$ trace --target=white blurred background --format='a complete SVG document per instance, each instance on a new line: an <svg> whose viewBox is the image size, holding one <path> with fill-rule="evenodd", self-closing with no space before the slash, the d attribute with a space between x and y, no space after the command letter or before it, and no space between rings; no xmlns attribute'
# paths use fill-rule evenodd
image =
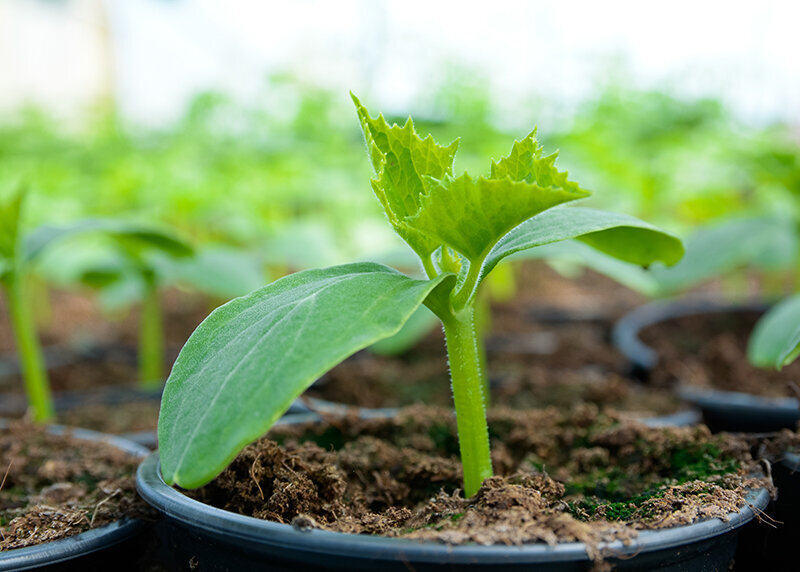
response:
<svg viewBox="0 0 800 572"><path fill-rule="evenodd" d="M424 98L428 87L443 74L457 70L486 85L502 122L504 113L519 114L521 103L539 95L548 101L555 116L589 97L604 83L619 81L641 88L667 89L680 95L719 97L747 122L760 123L779 120L795 125L800 122L800 71L797 42L800 2L773 0L754 2L650 2L614 0L603 2L572 0L529 2L509 0L476 3L408 0L363 0L274 2L249 0L0 0L0 114L34 103L68 119L109 98L126 117L149 125L167 124L179 117L194 94L210 90L225 92L248 104L260 100L268 75L289 70L300 80L332 89L345 99L349 90L369 94L383 109L405 111L409 101Z"/></svg>

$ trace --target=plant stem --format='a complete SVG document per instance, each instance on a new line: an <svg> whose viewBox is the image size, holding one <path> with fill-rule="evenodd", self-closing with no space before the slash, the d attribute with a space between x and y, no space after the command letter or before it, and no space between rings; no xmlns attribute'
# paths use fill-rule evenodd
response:
<svg viewBox="0 0 800 572"><path fill-rule="evenodd" d="M491 403L491 394L488 373L488 364L485 345L486 337L491 327L491 319L490 302L487 289L478 292L475 301L475 335L477 352L482 381L483 383L484 403L486 408L490 407Z"/></svg>
<svg viewBox="0 0 800 572"><path fill-rule="evenodd" d="M46 422L54 420L54 407L48 377L30 309L28 305L19 274L14 273L4 284L4 288L9 308L10 317L19 354L26 391L35 422Z"/></svg>
<svg viewBox="0 0 800 572"><path fill-rule="evenodd" d="M162 318L157 286L154 279L145 278L146 287L145 295L142 301L140 320L139 358L139 376L141 386L148 389L159 389L164 376L163 369L164 359L164 337L162 325Z"/></svg>
<svg viewBox="0 0 800 572"><path fill-rule="evenodd" d="M476 337L474 308L468 307L457 314L443 320L447 346L457 421L457 426L463 471L465 496L469 497L475 494L484 480L493 474L491 463L485 405L484 384Z"/></svg>

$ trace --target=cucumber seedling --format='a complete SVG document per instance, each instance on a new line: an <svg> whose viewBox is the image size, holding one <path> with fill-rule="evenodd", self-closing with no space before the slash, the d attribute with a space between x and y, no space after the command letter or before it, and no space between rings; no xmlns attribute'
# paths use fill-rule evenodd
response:
<svg viewBox="0 0 800 572"><path fill-rule="evenodd" d="M446 338L466 496L474 495L485 478L492 476L483 379L475 323L476 300L482 282L501 260L519 251L573 238L627 262L646 266L658 260L672 265L684 254L680 240L636 218L587 208L559 206L590 195L555 167L556 154L544 156L534 133L514 143L508 156L492 164L488 176L454 175L454 162L458 141L443 147L430 136L420 139L410 118L403 126L389 125L382 116L373 119L357 98L353 97L374 172L372 187L394 229L419 258L427 279L415 279L376 263L357 263L297 272L218 308L196 329L180 353L165 387L158 427L162 474L166 482L187 488L200 487L222 471L243 447L265 433L312 382L351 354L397 332L420 305L425 304L443 323Z"/></svg>

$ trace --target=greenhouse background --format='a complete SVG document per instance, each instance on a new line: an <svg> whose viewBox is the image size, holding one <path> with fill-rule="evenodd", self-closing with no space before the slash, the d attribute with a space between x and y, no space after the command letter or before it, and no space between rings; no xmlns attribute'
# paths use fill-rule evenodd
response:
<svg viewBox="0 0 800 572"><path fill-rule="evenodd" d="M0 570L28 569L63 560L83 569L180 570L272 569L387 570L536 567L553 559L571 569L794 570L800 511L800 87L797 42L800 3L772 0L759 2L523 1L315 0L0 0Z"/></svg>
<svg viewBox="0 0 800 572"><path fill-rule="evenodd" d="M127 212L184 227L203 240L243 243L265 237L290 221L297 227L310 211L332 220L379 213L366 184L368 174L349 97L350 90L391 117L413 115L440 140L462 136L460 167L478 174L487 167L473 158L504 154L507 136L521 138L535 125L548 150L562 148L561 159L596 195L594 200L636 214L653 214L658 222L676 230L744 207L746 190L760 176L741 162L763 138L782 149L795 143L800 105L800 71L793 57L792 27L800 8L784 2L718 4L679 2L661 9L634 2L589 3L577 2L497 2L490 10L451 3L377 2L299 2L289 3L186 1L5 0L0 6L0 119L4 132L4 188L19 178L35 187L30 216L52 222L90 214ZM343 258L351 258L376 239L357 236L374 230L365 222L350 240L338 235ZM14 148L14 137L24 138L25 146ZM95 161L100 147L107 160ZM215 200L224 186L225 202Z"/></svg>

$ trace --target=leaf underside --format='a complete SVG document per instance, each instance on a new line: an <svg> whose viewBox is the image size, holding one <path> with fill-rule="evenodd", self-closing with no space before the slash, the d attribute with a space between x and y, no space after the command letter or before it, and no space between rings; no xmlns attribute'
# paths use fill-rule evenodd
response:
<svg viewBox="0 0 800 572"><path fill-rule="evenodd" d="M604 253L626 262L646 266L658 261L672 265L683 256L683 247L680 240L643 221L631 216L581 207L562 207L548 210L520 224L501 239L490 252L482 271L482 276L486 275L504 258L521 251L565 240L576 239Z"/></svg>
<svg viewBox="0 0 800 572"><path fill-rule="evenodd" d="M307 387L326 371L356 351L396 333L438 284L455 279L451 274L432 280L414 280L386 266L370 263L358 263L293 274L245 296L234 300L214 311L194 332L179 355L164 391L159 426L159 437L162 472L166 481L188 488L201 486L221 471L243 447L265 433Z"/></svg>

